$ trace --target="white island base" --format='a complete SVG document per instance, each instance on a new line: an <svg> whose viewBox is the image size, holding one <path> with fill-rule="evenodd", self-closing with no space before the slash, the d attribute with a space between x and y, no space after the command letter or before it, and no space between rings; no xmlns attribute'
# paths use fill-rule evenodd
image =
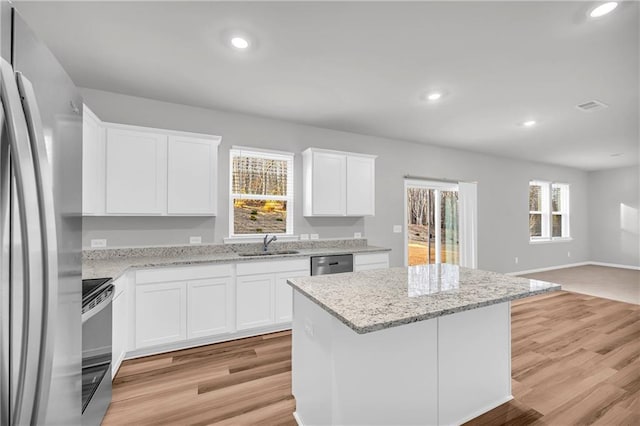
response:
<svg viewBox="0 0 640 426"><path fill-rule="evenodd" d="M358 334L294 288L293 342L292 355L292 391L296 401L295 419L303 426L319 425L450 425L462 423L511 400L510 301L363 334Z"/></svg>

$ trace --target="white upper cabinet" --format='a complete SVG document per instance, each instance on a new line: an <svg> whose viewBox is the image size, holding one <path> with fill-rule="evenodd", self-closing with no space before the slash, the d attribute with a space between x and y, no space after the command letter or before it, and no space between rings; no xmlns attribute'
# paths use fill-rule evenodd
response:
<svg viewBox="0 0 640 426"><path fill-rule="evenodd" d="M325 216L340 216L345 214L347 201L346 186L346 155L341 153L316 151L309 153L310 179L310 191L304 193L309 196L311 211L305 211L305 215L310 216L316 215ZM306 173L302 176L306 177Z"/></svg>
<svg viewBox="0 0 640 426"><path fill-rule="evenodd" d="M170 136L168 143L168 207L167 211L169 215L215 215L217 200L217 148L218 144L211 140L177 136Z"/></svg>
<svg viewBox="0 0 640 426"><path fill-rule="evenodd" d="M105 171L104 130L100 121L90 109L85 104L83 112L83 161L82 165L83 175L83 214L88 215L99 214L105 211L104 182L105 178Z"/></svg>
<svg viewBox="0 0 640 426"><path fill-rule="evenodd" d="M166 193L163 189L166 178L167 144L167 137L161 134L134 130L114 128L107 128L106 139L106 213L110 214L155 215L161 215L165 209Z"/></svg>
<svg viewBox="0 0 640 426"><path fill-rule="evenodd" d="M218 148L221 138L215 136L101 122L85 105L83 120L83 214L99 216L128 216L179 215L216 216L217 192L217 174Z"/></svg>
<svg viewBox="0 0 640 426"><path fill-rule="evenodd" d="M303 152L303 179L304 183L303 200L303 216L369 216L375 214L375 162L376 156L337 151L309 148Z"/></svg>
<svg viewBox="0 0 640 426"><path fill-rule="evenodd" d="M366 216L375 214L375 157L356 155L347 155L347 176L346 187L347 197L346 214L349 216Z"/></svg>

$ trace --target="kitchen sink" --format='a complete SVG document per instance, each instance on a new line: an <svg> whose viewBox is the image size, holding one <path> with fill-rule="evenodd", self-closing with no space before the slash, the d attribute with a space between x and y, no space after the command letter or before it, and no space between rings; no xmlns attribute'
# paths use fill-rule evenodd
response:
<svg viewBox="0 0 640 426"><path fill-rule="evenodd" d="M279 251L255 252L238 253L239 256L248 257L256 257L273 255L277 255L298 254L299 252L300 251L290 250L281 250Z"/></svg>

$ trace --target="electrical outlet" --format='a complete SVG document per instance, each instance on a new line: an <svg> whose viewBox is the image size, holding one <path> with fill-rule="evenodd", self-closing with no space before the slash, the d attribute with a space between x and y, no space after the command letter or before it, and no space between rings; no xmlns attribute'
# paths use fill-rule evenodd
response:
<svg viewBox="0 0 640 426"><path fill-rule="evenodd" d="M519 262L519 258L517 257L515 257L515 264L518 264Z"/></svg>
<svg viewBox="0 0 640 426"><path fill-rule="evenodd" d="M402 225L394 225L393 228L393 232L396 233L402 233Z"/></svg>
<svg viewBox="0 0 640 426"><path fill-rule="evenodd" d="M319 234L310 234L310 239L313 240L318 240L319 238Z"/></svg>
<svg viewBox="0 0 640 426"><path fill-rule="evenodd" d="M107 246L107 240L105 239L92 239L91 242L91 248L103 248Z"/></svg>
<svg viewBox="0 0 640 426"><path fill-rule="evenodd" d="M571 254L569 250L567 253L568 258L569 257L571 257Z"/></svg>
<svg viewBox="0 0 640 426"><path fill-rule="evenodd" d="M189 239L190 244L201 244L202 242L202 237L200 236L191 236Z"/></svg>
<svg viewBox="0 0 640 426"><path fill-rule="evenodd" d="M300 234L300 240L309 240L309 234Z"/></svg>
<svg viewBox="0 0 640 426"><path fill-rule="evenodd" d="M360 232L354 232L354 238L359 239L357 238L362 238L362 233Z"/></svg>

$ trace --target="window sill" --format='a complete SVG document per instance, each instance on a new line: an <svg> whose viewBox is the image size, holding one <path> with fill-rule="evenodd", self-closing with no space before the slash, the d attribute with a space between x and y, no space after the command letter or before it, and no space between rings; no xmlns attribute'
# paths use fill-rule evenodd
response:
<svg viewBox="0 0 640 426"><path fill-rule="evenodd" d="M254 243L259 243L263 242L265 233L261 235L263 236L258 235L238 236L227 237L223 239L223 244L231 244ZM299 241L299 235L287 234L269 234L269 236L276 236L278 241Z"/></svg>
<svg viewBox="0 0 640 426"><path fill-rule="evenodd" d="M558 243L567 242L573 241L573 238L569 237L565 237L567 238L544 239L536 240L530 240L529 243L530 244L534 245L541 244Z"/></svg>

